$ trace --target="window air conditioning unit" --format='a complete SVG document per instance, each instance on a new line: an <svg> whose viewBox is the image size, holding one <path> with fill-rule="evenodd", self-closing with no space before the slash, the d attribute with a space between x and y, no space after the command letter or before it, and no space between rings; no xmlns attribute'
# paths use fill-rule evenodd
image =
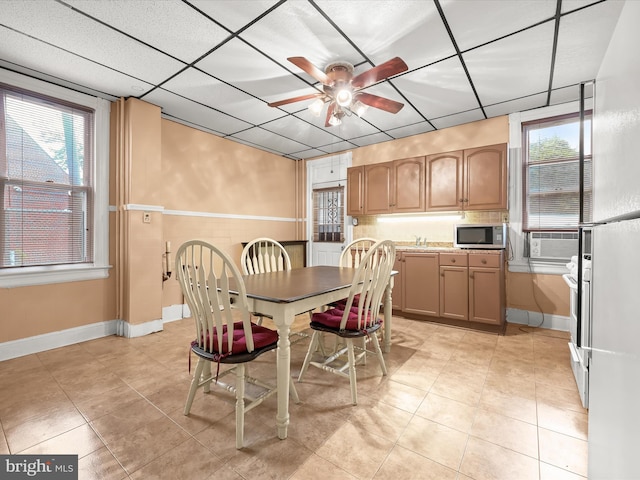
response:
<svg viewBox="0 0 640 480"><path fill-rule="evenodd" d="M563 263L569 261L571 257L578 254L578 233L540 232L531 232L527 237L525 247L525 256L527 256L533 261L556 262Z"/></svg>

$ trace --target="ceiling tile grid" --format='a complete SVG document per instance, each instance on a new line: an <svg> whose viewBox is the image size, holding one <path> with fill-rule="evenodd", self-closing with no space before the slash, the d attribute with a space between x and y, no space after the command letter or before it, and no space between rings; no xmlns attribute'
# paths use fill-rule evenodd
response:
<svg viewBox="0 0 640 480"><path fill-rule="evenodd" d="M165 118L293 160L309 158L553 104L577 100L580 83L594 79L622 7L622 0L287 0L29 0L3 0L0 15L0 67L109 99L135 97L160 106ZM327 94L317 76L287 60L291 57L303 57L322 73L331 62L352 63L354 77L399 56L408 67L380 77L364 87L370 106L361 118L347 108L340 126L326 126L328 104L317 117L307 109L314 98L273 107L267 104L295 97ZM405 105L396 114L385 110L385 99Z"/></svg>

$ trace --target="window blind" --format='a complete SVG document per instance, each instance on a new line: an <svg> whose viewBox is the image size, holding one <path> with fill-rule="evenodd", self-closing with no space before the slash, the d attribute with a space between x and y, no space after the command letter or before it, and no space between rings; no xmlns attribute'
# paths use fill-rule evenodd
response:
<svg viewBox="0 0 640 480"><path fill-rule="evenodd" d="M577 230L580 209L579 154L579 138L580 126L578 113L523 123L523 150L524 154L523 171L523 231L558 230ZM584 163L583 204L585 221L591 218L592 190L591 111L585 115L584 128Z"/></svg>
<svg viewBox="0 0 640 480"><path fill-rule="evenodd" d="M93 113L90 109L0 84L0 184L3 194L0 200L0 268L9 268L93 262L92 214L93 210Z"/></svg>

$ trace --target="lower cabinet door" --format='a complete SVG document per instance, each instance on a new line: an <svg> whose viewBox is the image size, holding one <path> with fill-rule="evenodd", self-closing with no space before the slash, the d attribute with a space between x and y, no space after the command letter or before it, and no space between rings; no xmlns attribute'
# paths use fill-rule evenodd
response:
<svg viewBox="0 0 640 480"><path fill-rule="evenodd" d="M439 253L411 253L403 252L403 311L409 313L421 314L433 316L439 316Z"/></svg>
<svg viewBox="0 0 640 480"><path fill-rule="evenodd" d="M440 266L440 316L442 317L460 320L469 320L469 311L468 300L469 294L468 267Z"/></svg>
<svg viewBox="0 0 640 480"><path fill-rule="evenodd" d="M496 268L481 268L469 267L469 303L470 321L499 325L502 323L501 278L501 270Z"/></svg>

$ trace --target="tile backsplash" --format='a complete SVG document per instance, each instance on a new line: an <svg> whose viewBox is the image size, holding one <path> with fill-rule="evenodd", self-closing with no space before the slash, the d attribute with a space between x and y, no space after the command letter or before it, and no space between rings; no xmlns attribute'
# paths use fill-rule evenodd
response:
<svg viewBox="0 0 640 480"><path fill-rule="evenodd" d="M497 223L508 222L508 213L504 211L475 211L473 212L464 212L464 218L457 220L437 220L437 218L426 220L418 218L428 216L428 214L422 215L416 214L415 219L408 215L405 221L390 223L382 223L377 220L382 216L358 216L358 225L354 227L354 238L369 237L380 239L390 239L401 244L414 244L417 237L426 238L427 243L432 246L451 246L453 242L453 225L459 223L483 224Z"/></svg>

